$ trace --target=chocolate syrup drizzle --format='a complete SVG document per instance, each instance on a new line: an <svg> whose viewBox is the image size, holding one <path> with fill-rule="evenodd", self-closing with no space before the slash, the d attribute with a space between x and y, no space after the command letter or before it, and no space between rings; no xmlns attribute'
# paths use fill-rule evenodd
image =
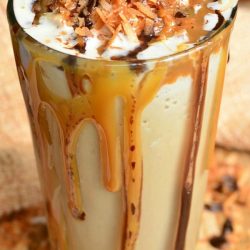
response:
<svg viewBox="0 0 250 250"><path fill-rule="evenodd" d="M201 62L200 68L197 72L196 84L198 85L195 97L196 101L194 113L195 114L193 123L192 134L192 141L188 156L186 163L183 188L182 193L181 203L181 207L178 231L176 241L176 245L175 250L184 250L185 244L186 233L188 225L190 215L193 190L196 162L200 140L201 131L202 125L203 115L206 93L209 62L209 58L204 51L201 55L200 63Z"/></svg>
<svg viewBox="0 0 250 250"><path fill-rule="evenodd" d="M213 29L213 31L214 31L220 28L224 22L225 20L224 16L223 16L219 10L215 10L215 12L218 16L218 21L216 25Z"/></svg>

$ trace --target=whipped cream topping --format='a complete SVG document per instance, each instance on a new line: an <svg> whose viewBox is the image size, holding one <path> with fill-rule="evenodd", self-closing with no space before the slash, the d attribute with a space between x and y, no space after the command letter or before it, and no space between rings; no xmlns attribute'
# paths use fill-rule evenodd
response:
<svg viewBox="0 0 250 250"><path fill-rule="evenodd" d="M216 12L214 13L205 13L201 26L202 34L197 41L192 41L187 30L181 30L170 35L160 40L155 40L151 41L141 49L141 42L137 39L130 39L127 35L122 32L118 32L115 38L110 42L109 46L102 51L99 50L103 45L103 41L99 37L99 31L94 29L91 30L92 36L84 37L85 45L84 51L79 50L77 47L77 36L73 27L69 25L62 17L60 14L52 12L43 14L39 19L39 24L34 24L35 14L32 9L35 0L14 0L14 10L17 21L24 30L28 34L36 40L45 45L51 48L68 54L86 58L102 58L106 59L130 57L131 52L138 50L135 58L140 60L153 59L173 54L191 47L200 40L204 38L208 32L213 31L221 20L220 15L224 17L224 21L229 19L233 9L237 4L237 0L220 0L216 2L207 2L207 8ZM193 6L194 18L205 7L198 3ZM179 5L186 6L190 5L188 0L181 0ZM195 27L191 27L191 29L195 29Z"/></svg>

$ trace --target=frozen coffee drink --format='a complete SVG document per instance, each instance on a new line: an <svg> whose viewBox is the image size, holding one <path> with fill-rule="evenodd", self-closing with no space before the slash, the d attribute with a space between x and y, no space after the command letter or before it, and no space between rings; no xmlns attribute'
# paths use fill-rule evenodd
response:
<svg viewBox="0 0 250 250"><path fill-rule="evenodd" d="M212 155L226 63L228 59L228 42L238 3L232 0L36 0L9 0L8 15L18 73L30 121L41 184L46 206L52 250L194 250L197 237L209 164Z"/></svg>

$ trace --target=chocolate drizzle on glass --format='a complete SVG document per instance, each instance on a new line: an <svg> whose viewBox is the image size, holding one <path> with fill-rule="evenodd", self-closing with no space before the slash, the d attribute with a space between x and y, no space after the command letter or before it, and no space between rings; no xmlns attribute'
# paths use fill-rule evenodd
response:
<svg viewBox="0 0 250 250"><path fill-rule="evenodd" d="M209 57L204 51L200 56L200 68L196 70L197 72L196 80L195 81L197 85L195 96L196 101L193 120L192 137L191 136L190 150L186 162L184 180L181 202L180 217L178 225L178 232L177 234L175 250L184 250L185 245L185 241L190 214L193 190L196 161L199 147L201 130L202 128L203 113L206 95L207 83L208 72L209 62Z"/></svg>
<svg viewBox="0 0 250 250"><path fill-rule="evenodd" d="M220 28L224 22L225 20L224 16L223 16L219 10L215 10L215 12L218 16L218 21L216 25L213 29L213 31L214 31Z"/></svg>

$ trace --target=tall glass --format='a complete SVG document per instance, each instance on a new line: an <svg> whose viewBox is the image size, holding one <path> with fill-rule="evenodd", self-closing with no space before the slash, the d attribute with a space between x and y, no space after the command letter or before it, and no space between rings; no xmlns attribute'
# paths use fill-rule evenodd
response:
<svg viewBox="0 0 250 250"><path fill-rule="evenodd" d="M224 76L228 55L228 42L236 9L230 20L213 35L193 48L174 55L153 60L133 61L91 60L65 54L51 49L31 38L18 24L13 13L12 1L9 1L8 14L18 73L30 121L43 193L45 198L52 249L63 250L194 250L197 236L209 164L213 149Z"/></svg>

